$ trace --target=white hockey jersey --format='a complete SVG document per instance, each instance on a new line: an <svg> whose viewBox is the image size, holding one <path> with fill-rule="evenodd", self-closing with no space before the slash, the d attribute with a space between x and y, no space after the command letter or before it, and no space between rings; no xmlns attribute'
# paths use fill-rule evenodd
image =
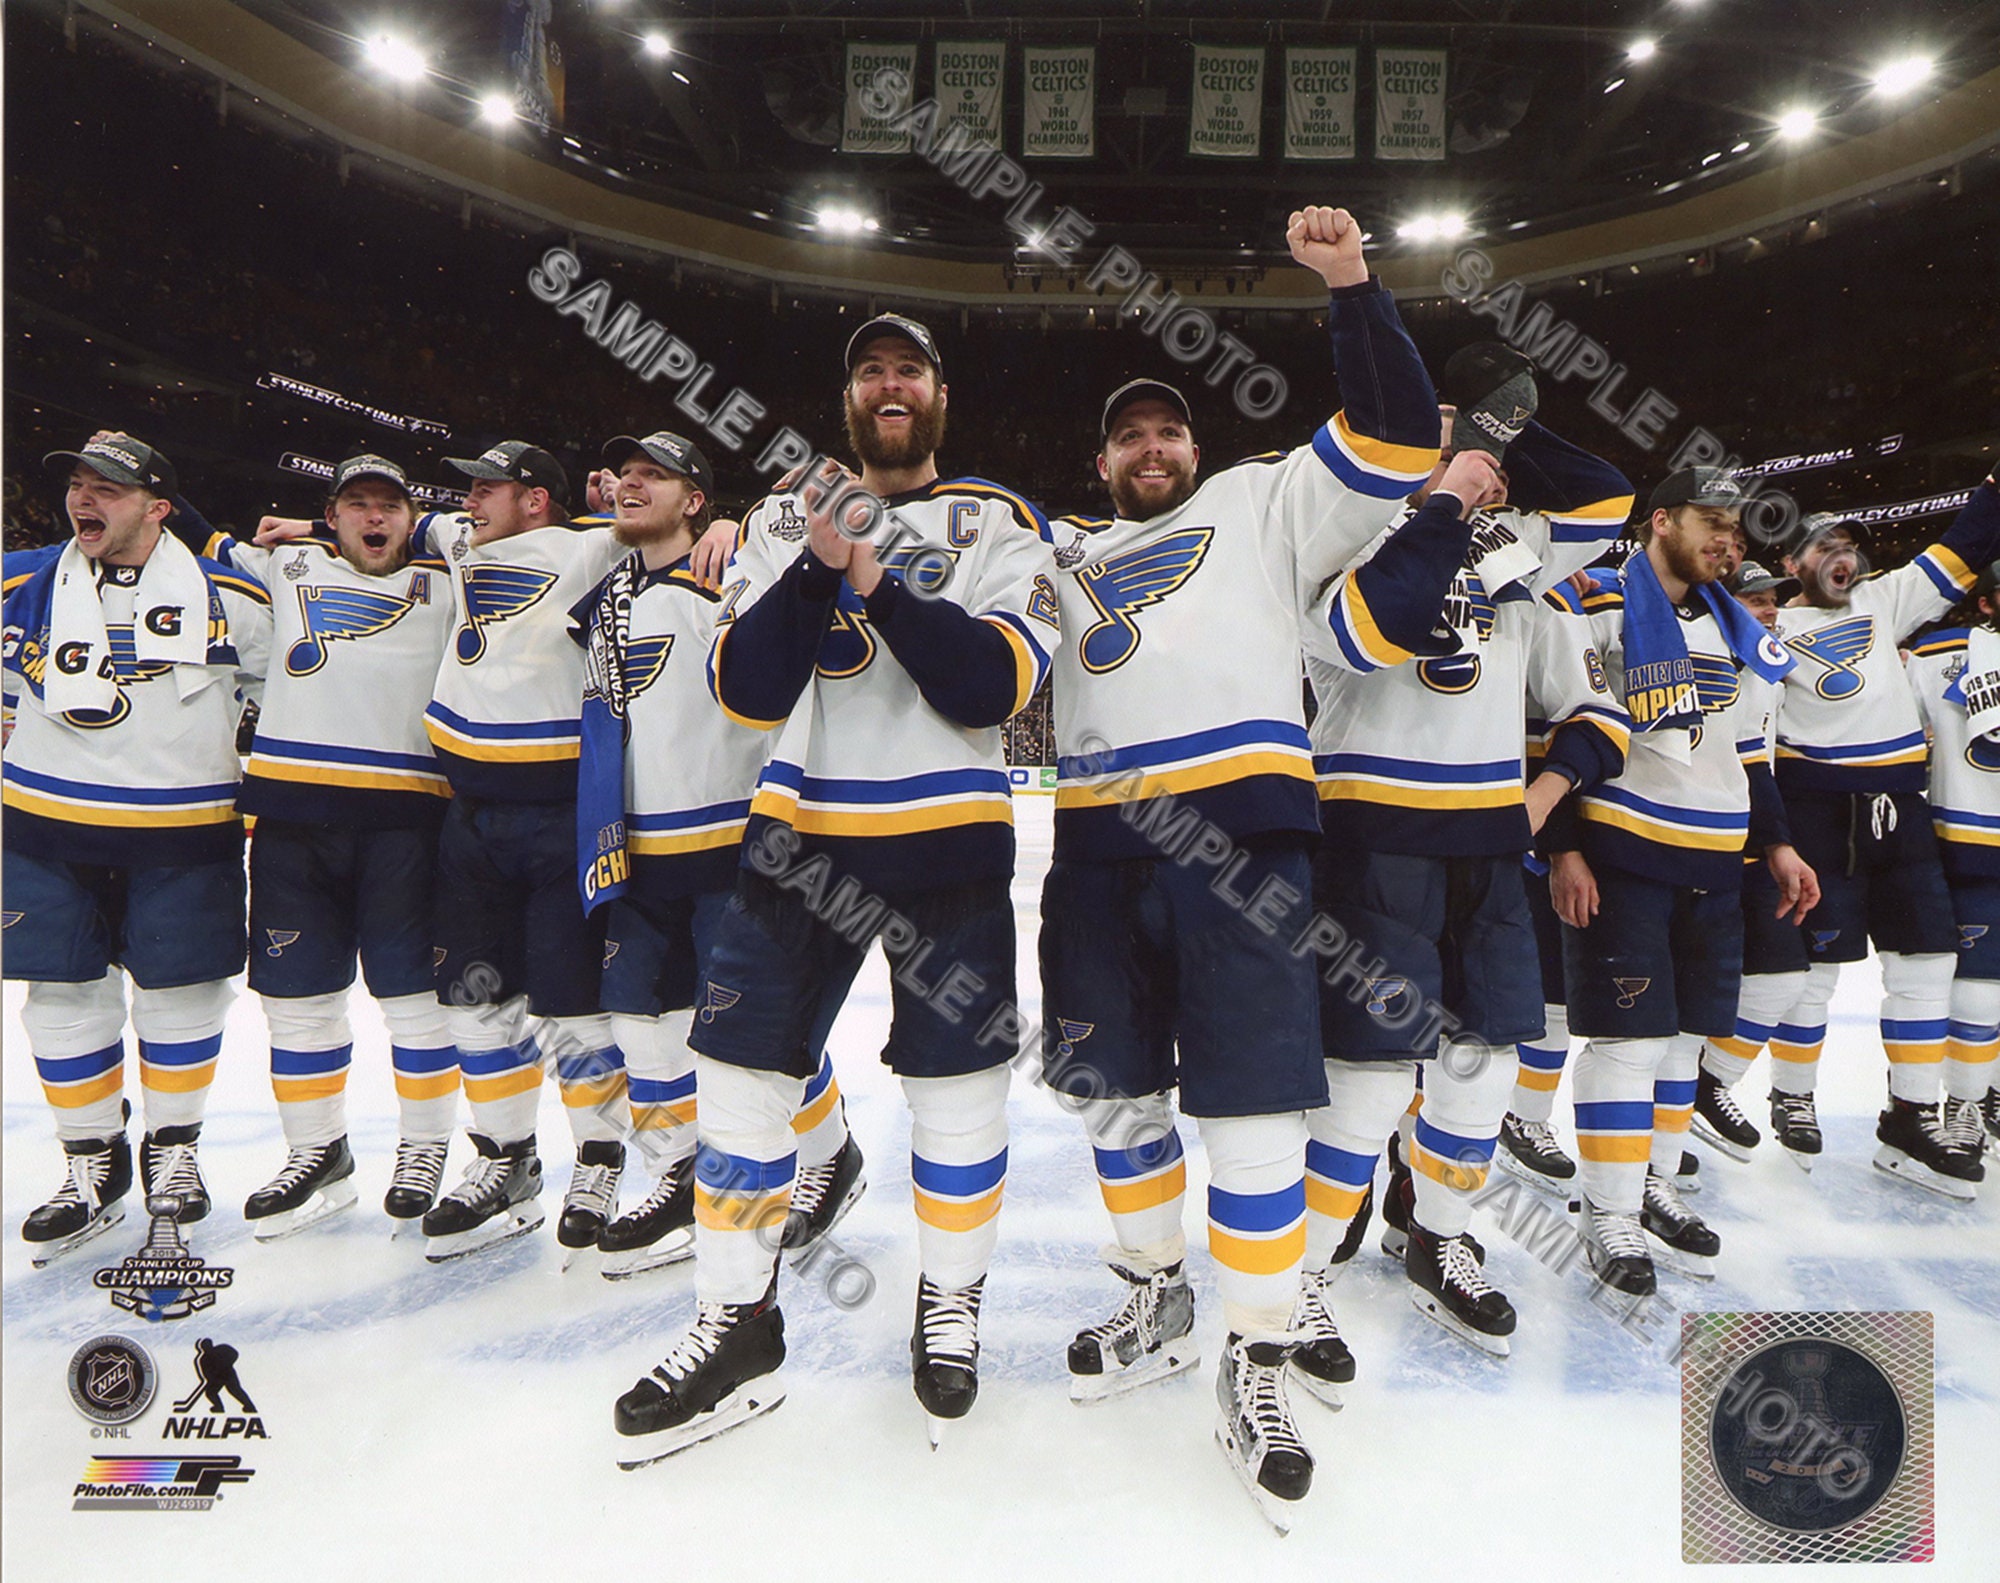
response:
<svg viewBox="0 0 2000 1583"><path fill-rule="evenodd" d="M985 480L958 477L887 498L883 584L864 603L844 579L806 553L803 504L794 494L768 496L749 513L731 566L710 659L710 685L726 712L753 731L780 728L753 794L744 860L753 866L787 865L796 853L826 853L861 883L918 890L1009 876L1014 856L1011 794L999 727L1026 704L1048 668L1059 618L1047 521L1027 500Z"/></svg>
<svg viewBox="0 0 2000 1583"><path fill-rule="evenodd" d="M1945 871L1951 879L2000 879L2000 739L1970 733L1965 701L1954 686L1965 672L1968 655L1968 631L1961 627L1934 632L1914 647L1906 671L1919 714L1930 735L1928 797Z"/></svg>
<svg viewBox="0 0 2000 1583"><path fill-rule="evenodd" d="M258 724L237 805L243 813L285 820L371 828L426 823L439 817L451 790L424 726L440 658L457 619L453 580L441 559L423 556L384 576L364 574L343 558L334 545L316 537L265 550L218 533L208 553L270 594L275 635Z"/></svg>
<svg viewBox="0 0 2000 1583"><path fill-rule="evenodd" d="M103 865L179 865L223 860L241 851L242 826L234 804L242 768L235 745L245 697L256 697L266 667L271 633L270 603L262 588L214 561L199 559L168 535L147 563L184 558L206 584L206 609L185 612L179 605L140 610L142 569L83 565L79 574L63 570L65 543L5 556L4 637L5 690L15 721L4 764L5 839L9 848L56 860ZM94 575L108 653L95 662L98 674L116 682L109 708L50 710L44 693L49 667L90 667L86 645L51 633L57 579L71 575ZM138 630L142 620L158 631L179 631L183 620L206 623L200 663L147 658L150 646Z"/></svg>
<svg viewBox="0 0 2000 1583"><path fill-rule="evenodd" d="M582 654L569 635L569 612L626 552L607 528L582 523L553 525L475 546L472 520L461 514L428 516L420 525L419 551L443 559L455 581L460 625L445 649L425 718L430 740L455 792L496 801L555 802L575 799L582 691Z"/></svg>

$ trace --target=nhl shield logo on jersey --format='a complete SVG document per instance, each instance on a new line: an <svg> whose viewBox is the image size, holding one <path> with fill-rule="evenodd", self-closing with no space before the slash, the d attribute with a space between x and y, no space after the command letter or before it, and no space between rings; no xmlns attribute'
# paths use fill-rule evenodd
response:
<svg viewBox="0 0 2000 1583"><path fill-rule="evenodd" d="M741 998L741 992L718 984L712 981L705 981L703 1003L697 1014L697 1019L704 1024L712 1024L718 1015L734 1006Z"/></svg>
<svg viewBox="0 0 2000 1583"><path fill-rule="evenodd" d="M1618 994L1616 1002L1618 1009L1633 1010L1639 998L1652 986L1652 977L1614 977L1611 981Z"/></svg>
<svg viewBox="0 0 2000 1583"><path fill-rule="evenodd" d="M1789 636L1785 640L1791 649L1818 662L1826 671L1815 684L1818 695L1830 700L1849 698L1862 690L1866 680L1856 668L1872 649L1875 635L1873 616L1863 614L1850 617L1810 632Z"/></svg>
<svg viewBox="0 0 2000 1583"><path fill-rule="evenodd" d="M267 928L265 932L268 940L266 955L272 958L280 958L287 947L298 941L302 931L273 929Z"/></svg>

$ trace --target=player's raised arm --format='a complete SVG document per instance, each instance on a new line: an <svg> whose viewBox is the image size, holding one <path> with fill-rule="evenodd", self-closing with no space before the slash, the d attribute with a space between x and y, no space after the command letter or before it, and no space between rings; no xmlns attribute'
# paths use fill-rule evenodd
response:
<svg viewBox="0 0 2000 1583"><path fill-rule="evenodd" d="M709 688L726 713L740 724L766 730L787 718L809 682L842 585L845 568L827 564L807 545L788 558L779 552L807 536L809 522L823 517L830 529L829 500L805 514L803 498L788 493L767 497L746 516L741 540L732 559L709 661Z"/></svg>

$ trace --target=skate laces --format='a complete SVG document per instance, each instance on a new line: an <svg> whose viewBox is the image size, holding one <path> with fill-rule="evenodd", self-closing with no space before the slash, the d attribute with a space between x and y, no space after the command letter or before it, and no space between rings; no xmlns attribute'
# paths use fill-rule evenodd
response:
<svg viewBox="0 0 2000 1583"><path fill-rule="evenodd" d="M478 1156L469 1164L460 1182L447 1196L448 1201L469 1206L478 1206L483 1200L502 1194L512 1162L505 1158Z"/></svg>
<svg viewBox="0 0 2000 1583"><path fill-rule="evenodd" d="M1338 1338L1338 1330L1325 1299L1324 1272L1312 1271L1304 1276L1294 1315L1293 1330L1308 1346L1322 1340Z"/></svg>
<svg viewBox="0 0 2000 1583"><path fill-rule="evenodd" d="M1129 1334L1139 1339L1142 1349L1149 1348L1157 1332L1161 1294L1171 1278L1163 1271L1141 1272L1113 1262L1109 1268L1131 1288L1119 1309L1108 1319L1081 1331L1080 1337L1105 1342Z"/></svg>
<svg viewBox="0 0 2000 1583"><path fill-rule="evenodd" d="M576 1168L565 1200L569 1207L586 1209L597 1213L608 1219L615 1209L615 1199L623 1164L580 1164Z"/></svg>
<svg viewBox="0 0 2000 1583"><path fill-rule="evenodd" d="M1552 1152L1557 1148L1556 1137L1552 1124L1547 1121L1518 1120L1515 1125L1520 1136L1532 1147L1539 1151Z"/></svg>
<svg viewBox="0 0 2000 1583"><path fill-rule="evenodd" d="M1471 1298L1478 1299L1497 1291L1485 1278L1482 1265L1464 1233L1439 1240L1440 1271L1445 1282Z"/></svg>
<svg viewBox="0 0 2000 1583"><path fill-rule="evenodd" d="M286 1162L277 1175L267 1186L266 1191L282 1191L298 1186L313 1174L323 1162L332 1145L293 1147L288 1150Z"/></svg>
<svg viewBox="0 0 2000 1583"><path fill-rule="evenodd" d="M661 1210L676 1195L682 1179L683 1163L677 1163L669 1168L658 1177L653 1187L641 1204L629 1218L642 1218Z"/></svg>
<svg viewBox="0 0 2000 1583"><path fill-rule="evenodd" d="M925 1276L921 1289L924 1309L922 1323L924 1349L930 1361L952 1363L970 1369L976 1364L978 1353L977 1329L982 1283L955 1290L941 1289Z"/></svg>
<svg viewBox="0 0 2000 1583"><path fill-rule="evenodd" d="M148 1195L204 1196L206 1190L199 1171L196 1150L193 1144L177 1143L154 1146L154 1180Z"/></svg>
<svg viewBox="0 0 2000 1583"><path fill-rule="evenodd" d="M730 1305L699 1301L696 1322L650 1373L665 1385L673 1386L693 1374L716 1352L732 1325Z"/></svg>
<svg viewBox="0 0 2000 1583"><path fill-rule="evenodd" d="M791 1198L790 1209L792 1214L802 1216L809 1220L818 1212L830 1191L835 1178L839 1157L837 1153L834 1158L820 1164L799 1167L796 1172Z"/></svg>
<svg viewBox="0 0 2000 1583"><path fill-rule="evenodd" d="M1695 1218L1675 1184L1664 1177L1649 1170L1645 1187L1645 1198L1648 1206L1663 1219L1679 1225Z"/></svg>
<svg viewBox="0 0 2000 1583"><path fill-rule="evenodd" d="M1252 1423L1267 1452L1289 1452L1310 1460L1310 1455L1297 1433L1284 1387L1286 1356L1274 1364L1259 1363L1249 1353L1250 1342L1238 1342L1238 1384L1245 1414Z"/></svg>
<svg viewBox="0 0 2000 1583"><path fill-rule="evenodd" d="M1797 1094L1773 1093L1773 1106L1786 1125L1801 1125L1817 1128L1815 1097L1810 1094Z"/></svg>
<svg viewBox="0 0 2000 1583"><path fill-rule="evenodd" d="M1605 1255L1612 1259L1625 1258L1651 1259L1638 1217L1593 1206L1590 1210L1594 1235Z"/></svg>
<svg viewBox="0 0 2000 1583"><path fill-rule="evenodd" d="M1717 1082L1712 1091L1712 1103L1715 1110L1731 1125L1749 1126L1748 1118L1737 1103L1731 1089Z"/></svg>
<svg viewBox="0 0 2000 1583"><path fill-rule="evenodd" d="M1978 1101L1970 1099L1953 1099L1946 1102L1942 1131L1946 1144L1961 1150L1977 1150L1983 1145L1985 1128Z"/></svg>
<svg viewBox="0 0 2000 1583"><path fill-rule="evenodd" d="M67 1175L49 1202L49 1207L78 1204L95 1209L102 1204L96 1189L109 1178L111 1167L111 1151L107 1149L93 1153L74 1153L67 1156Z"/></svg>
<svg viewBox="0 0 2000 1583"><path fill-rule="evenodd" d="M448 1146L444 1141L418 1140L401 1140L398 1144L392 1179L392 1189L409 1189L428 1194L434 1194L442 1173Z"/></svg>

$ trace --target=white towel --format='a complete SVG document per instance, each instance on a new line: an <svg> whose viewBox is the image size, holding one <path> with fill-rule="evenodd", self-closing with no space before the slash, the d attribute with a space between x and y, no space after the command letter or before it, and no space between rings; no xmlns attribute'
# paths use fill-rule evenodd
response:
<svg viewBox="0 0 2000 1583"><path fill-rule="evenodd" d="M1475 515L1473 536L1468 560L1488 595L1495 597L1510 584L1532 578L1541 571L1541 562L1533 549L1518 537L1509 523L1492 513L1481 511Z"/></svg>
<svg viewBox="0 0 2000 1583"><path fill-rule="evenodd" d="M1982 625L1975 625L1969 629L1966 668L1960 683L1966 703L1969 735L1975 737L2000 733L2000 633Z"/></svg>
<svg viewBox="0 0 2000 1583"><path fill-rule="evenodd" d="M50 605L50 662L45 673L44 697L50 713L84 710L111 711L117 704L117 686L97 579L97 567L72 541L59 558ZM204 668L208 652L209 585L194 555L174 537L163 534L143 567L133 593L133 643L137 660ZM209 679L177 671L182 695Z"/></svg>

